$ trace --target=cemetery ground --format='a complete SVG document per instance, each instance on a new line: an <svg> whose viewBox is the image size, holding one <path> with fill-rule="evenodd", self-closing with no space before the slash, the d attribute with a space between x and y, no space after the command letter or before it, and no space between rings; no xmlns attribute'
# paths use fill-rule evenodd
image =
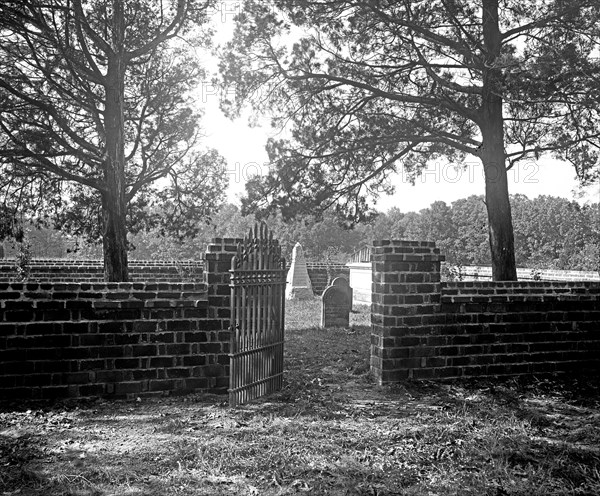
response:
<svg viewBox="0 0 600 496"><path fill-rule="evenodd" d="M600 391L596 377L576 377L459 383L407 382L390 387L375 386L369 375L369 313L365 307L351 315L351 329L319 330L319 300L305 302L290 302L287 309L285 389L271 396L234 409L227 407L224 397L204 395L142 399L138 401L79 400L53 403L1 403L0 408L0 495L160 496L175 495L389 495L600 495Z"/></svg>

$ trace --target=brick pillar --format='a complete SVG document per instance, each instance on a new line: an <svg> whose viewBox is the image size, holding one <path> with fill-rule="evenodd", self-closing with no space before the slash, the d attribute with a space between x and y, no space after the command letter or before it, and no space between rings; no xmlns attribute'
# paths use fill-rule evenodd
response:
<svg viewBox="0 0 600 496"><path fill-rule="evenodd" d="M440 264L445 258L435 246L434 242L402 241L374 241L372 251L371 358L371 371L379 384L393 383L405 378L426 377L427 373L414 373L417 368L425 367L423 371L433 372L433 357L429 358L434 349L426 345L428 337L444 317L440 313L441 286L440 281Z"/></svg>
<svg viewBox="0 0 600 496"><path fill-rule="evenodd" d="M213 238L206 249L204 275L208 291L208 314L210 326L213 331L206 349L213 350L220 350L215 354L211 353L207 354L207 375L210 375L211 388L217 392L225 392L229 385L229 358L230 334L228 329L230 322L230 277L231 259L236 253L238 243L243 242L242 238ZM199 352L204 351L200 345Z"/></svg>

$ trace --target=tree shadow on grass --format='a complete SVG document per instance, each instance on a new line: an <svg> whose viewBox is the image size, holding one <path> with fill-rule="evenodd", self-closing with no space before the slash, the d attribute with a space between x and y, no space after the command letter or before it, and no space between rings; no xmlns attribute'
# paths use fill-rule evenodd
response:
<svg viewBox="0 0 600 496"><path fill-rule="evenodd" d="M45 458L45 442L41 435L36 436L14 432L9 435L0 434L0 477L0 494L22 494L23 488L28 488L32 494L43 494L42 490L47 486L47 481L31 468L32 462Z"/></svg>

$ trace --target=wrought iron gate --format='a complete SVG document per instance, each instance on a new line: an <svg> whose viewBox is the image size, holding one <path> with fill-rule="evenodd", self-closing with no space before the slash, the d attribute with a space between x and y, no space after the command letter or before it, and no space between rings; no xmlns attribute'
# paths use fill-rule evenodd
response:
<svg viewBox="0 0 600 496"><path fill-rule="evenodd" d="M281 389L283 378L283 355L286 270L279 244L268 230L265 223L255 226L238 246L237 254L233 258L231 264L231 324L229 405L234 406Z"/></svg>

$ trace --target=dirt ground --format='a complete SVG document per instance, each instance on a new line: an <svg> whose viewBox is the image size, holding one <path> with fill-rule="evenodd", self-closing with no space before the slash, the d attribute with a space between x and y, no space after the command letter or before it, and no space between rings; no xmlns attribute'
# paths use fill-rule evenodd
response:
<svg viewBox="0 0 600 496"><path fill-rule="evenodd" d="M285 495L289 494L342 495L600 495L600 393L598 378L578 377L460 383L408 382L384 388L374 385L368 372L369 334L365 309L353 316L353 328L325 330L316 328L314 304L288 309L285 386L281 392L232 410L224 397L197 395L124 401L84 400L48 404L34 403L0 403L0 495L157 495Z"/></svg>

